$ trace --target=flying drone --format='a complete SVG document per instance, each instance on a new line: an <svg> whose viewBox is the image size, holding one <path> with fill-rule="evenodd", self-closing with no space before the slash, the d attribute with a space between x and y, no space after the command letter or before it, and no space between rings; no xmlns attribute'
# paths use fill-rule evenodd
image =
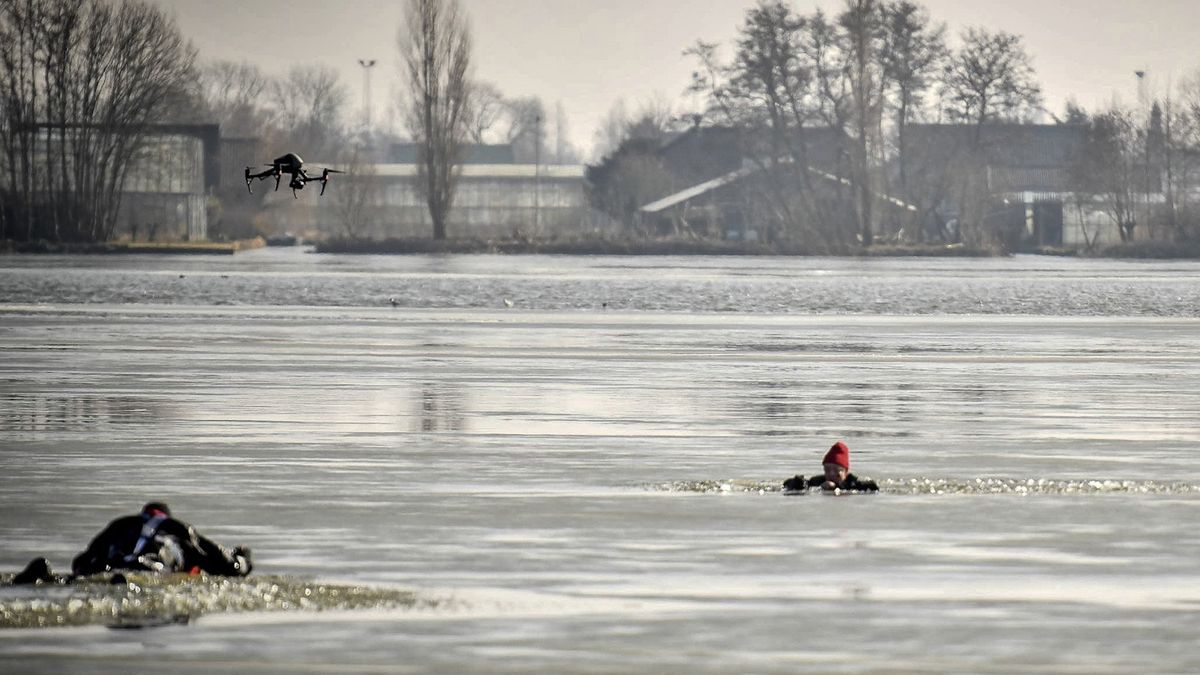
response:
<svg viewBox="0 0 1200 675"><path fill-rule="evenodd" d="M298 198L295 191L303 189L308 182L320 182L322 186L320 194L323 195L332 174L345 172L328 168L324 168L319 178L310 177L303 168L303 160L297 155L293 153L288 153L272 161L266 170L259 173L252 173L252 167L245 167L245 180L249 193L254 194L251 185L253 180L265 180L273 177L276 181L275 191L279 189L282 175L287 174L291 176L288 187L292 189L294 196Z"/></svg>

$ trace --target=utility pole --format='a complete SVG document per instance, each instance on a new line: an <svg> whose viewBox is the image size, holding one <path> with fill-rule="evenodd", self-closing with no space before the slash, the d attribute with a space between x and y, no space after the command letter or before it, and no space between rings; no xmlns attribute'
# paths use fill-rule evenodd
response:
<svg viewBox="0 0 1200 675"><path fill-rule="evenodd" d="M364 76L363 99L364 123L364 129L368 136L370 135L372 118L371 111L371 97L370 78L371 68L376 65L376 59L358 59L359 65L363 67Z"/></svg>

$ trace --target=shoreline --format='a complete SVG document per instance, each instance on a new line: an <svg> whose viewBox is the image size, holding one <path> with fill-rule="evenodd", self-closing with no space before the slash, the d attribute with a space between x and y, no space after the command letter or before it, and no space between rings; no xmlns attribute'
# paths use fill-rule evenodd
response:
<svg viewBox="0 0 1200 675"><path fill-rule="evenodd" d="M822 256L847 257L991 257L1004 254L985 249L973 249L958 245L904 246L879 246L868 249L858 248L840 253L820 252L796 245L681 239L642 239L510 240L454 239L442 240L420 239L352 240L331 239L315 243L315 253L378 255L466 254L543 255L680 256L785 256L808 257Z"/></svg>
<svg viewBox="0 0 1200 675"><path fill-rule="evenodd" d="M0 243L0 254L11 255L29 254L36 255L68 255L83 254L92 255L149 254L182 255L232 255L240 251L261 248L268 244L260 237L255 239L226 242L211 242L207 241L189 242L115 242L93 243L66 243L41 241L23 242L5 241Z"/></svg>
<svg viewBox="0 0 1200 675"><path fill-rule="evenodd" d="M819 252L797 245L686 239L587 239L561 240L407 239L392 238L381 240L355 240L333 239L303 244L318 254L380 255L407 255L454 254L620 256L772 256L795 257L937 257L992 258L1021 254L1076 258L1142 260L1200 260L1200 242L1142 241L1112 245L1093 251L1059 247L1038 247L1012 251L955 244L923 245L878 245L868 248L858 247L837 253ZM271 245L262 236L254 239L225 242L137 242L73 243L0 241L0 255L93 255L148 254L173 255L230 255Z"/></svg>
<svg viewBox="0 0 1200 675"><path fill-rule="evenodd" d="M940 257L991 258L1022 254L1061 257L1110 259L1200 260L1200 241L1180 243L1157 241L1143 241L1111 245L1094 251L1061 247L1032 247L1014 251L1005 251L998 248L970 247L960 244L913 245L903 244L876 245L869 248L858 247L837 253L820 252L787 243L771 244L705 240L671 239L639 239L619 240L597 239L560 240L394 239L380 240L354 240L330 239L315 243L314 253L380 255L458 254L667 256L673 255L837 257Z"/></svg>

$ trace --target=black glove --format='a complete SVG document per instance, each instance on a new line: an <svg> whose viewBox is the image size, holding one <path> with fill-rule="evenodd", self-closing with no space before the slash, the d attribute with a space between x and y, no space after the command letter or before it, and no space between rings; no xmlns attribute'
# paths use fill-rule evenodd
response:
<svg viewBox="0 0 1200 675"><path fill-rule="evenodd" d="M783 484L783 488L786 490L803 490L807 489L807 483L803 475L796 475L788 479Z"/></svg>
<svg viewBox="0 0 1200 675"><path fill-rule="evenodd" d="M243 546L238 546L234 548L233 553L239 573L243 576L247 575L252 571L253 567L251 556L251 549Z"/></svg>

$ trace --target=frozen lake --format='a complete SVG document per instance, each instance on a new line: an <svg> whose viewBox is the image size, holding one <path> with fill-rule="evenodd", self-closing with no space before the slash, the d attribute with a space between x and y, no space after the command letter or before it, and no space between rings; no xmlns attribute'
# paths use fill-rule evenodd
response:
<svg viewBox="0 0 1200 675"><path fill-rule="evenodd" d="M63 569L102 524L156 497L220 542L252 546L258 572L410 589L438 606L404 611L206 615L191 625L133 631L87 628L0 631L0 669L11 672L268 670L461 672L766 671L1183 672L1200 670L1200 306L1200 265L1019 257L999 260L428 256L346 258L267 248L227 258L9 256L0 263L0 569L14 571L37 554ZM850 445L855 473L881 481L882 495L835 497L759 493L795 473L817 474L823 450L840 437Z"/></svg>

